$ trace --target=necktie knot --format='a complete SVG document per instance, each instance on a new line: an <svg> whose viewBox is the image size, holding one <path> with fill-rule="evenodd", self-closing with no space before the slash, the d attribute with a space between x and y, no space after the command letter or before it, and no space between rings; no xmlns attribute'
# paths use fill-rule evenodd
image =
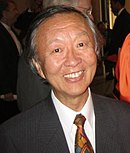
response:
<svg viewBox="0 0 130 153"><path fill-rule="evenodd" d="M77 116L76 114L76 117L74 121L74 124L78 127L82 126L83 127L86 119L82 114L78 114Z"/></svg>

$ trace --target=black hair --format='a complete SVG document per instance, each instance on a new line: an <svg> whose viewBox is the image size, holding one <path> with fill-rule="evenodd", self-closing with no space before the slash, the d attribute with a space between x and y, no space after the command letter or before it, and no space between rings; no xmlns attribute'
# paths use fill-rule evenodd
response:
<svg viewBox="0 0 130 153"><path fill-rule="evenodd" d="M125 6L125 0L111 0L115 3L119 2L122 6Z"/></svg>

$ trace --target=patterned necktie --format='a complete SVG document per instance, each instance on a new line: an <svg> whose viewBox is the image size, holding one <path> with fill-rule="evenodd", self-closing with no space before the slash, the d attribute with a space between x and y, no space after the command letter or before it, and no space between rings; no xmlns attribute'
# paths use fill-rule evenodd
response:
<svg viewBox="0 0 130 153"><path fill-rule="evenodd" d="M77 115L74 121L74 123L77 127L77 129L75 141L75 153L94 153L92 146L84 131L84 124L86 119L85 118L83 115L79 114L80 115Z"/></svg>

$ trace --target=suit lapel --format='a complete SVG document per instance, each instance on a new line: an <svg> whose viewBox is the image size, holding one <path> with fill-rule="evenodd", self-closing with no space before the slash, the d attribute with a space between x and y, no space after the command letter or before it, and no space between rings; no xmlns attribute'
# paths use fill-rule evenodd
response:
<svg viewBox="0 0 130 153"><path fill-rule="evenodd" d="M47 149L43 151L49 153L54 153L62 152L63 153L69 153L69 151L65 137L62 127L60 122L56 111L51 98L49 97L45 102L44 109L43 107L43 112L41 116L40 123L38 129L39 127L38 137L40 137L41 138L39 142L40 143L41 143L42 148L46 148Z"/></svg>
<svg viewBox="0 0 130 153"><path fill-rule="evenodd" d="M103 100L103 98L98 98L100 97L93 96L94 107L95 113L95 124L96 142L96 153L119 153L119 147L120 147L117 141L117 136L118 138L116 131L116 126L117 128L115 116L112 114L111 113L110 108L106 105L107 103L103 101L106 101L108 100L106 98ZM109 101L108 102L109 104Z"/></svg>

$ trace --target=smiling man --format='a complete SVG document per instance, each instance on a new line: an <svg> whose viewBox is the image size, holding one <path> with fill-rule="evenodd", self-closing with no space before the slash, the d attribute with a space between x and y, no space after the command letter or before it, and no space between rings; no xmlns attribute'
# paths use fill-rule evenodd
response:
<svg viewBox="0 0 130 153"><path fill-rule="evenodd" d="M79 99L84 98L83 103L80 103L82 108L88 96L86 93L87 88L92 81L96 70L96 66L97 60L94 41L94 37L92 31L88 25L84 24L84 19L83 21L77 16L70 14L66 15L62 15L48 21L38 28L36 39L37 43L37 54L40 60L42 72L41 70L39 73L42 77L42 78L47 79L52 86L54 92L58 99L65 104L66 102L66 98L68 99L67 101L68 107L79 112L80 111L80 107L77 111L77 105L79 106ZM43 53L43 49L45 52ZM58 21L61 20L61 22Z"/></svg>
<svg viewBox="0 0 130 153"><path fill-rule="evenodd" d="M72 153L129 153L130 149L130 127L129 129L130 121L130 105L123 103L119 103L118 101L92 94L89 86L91 83L95 74L97 63L97 57L100 47L98 40L98 33L95 26L90 18L72 7L58 6L54 6L49 8L40 14L39 15L32 24L28 33L27 37L25 57L33 70L35 72L43 79L47 79L52 87L51 93L47 98L37 105L27 111L20 114L16 117L5 123L0 128L0 150L4 153ZM78 124L85 122L84 125Z"/></svg>
<svg viewBox="0 0 130 153"><path fill-rule="evenodd" d="M17 90L17 100L20 111L24 111L36 104L43 99L45 99L48 95L50 91L51 87L49 84L44 81L43 83L40 78L38 76L33 74L28 65L27 65L23 56L21 56L19 61L18 70ZM92 11L92 7L91 0L43 0L43 5L41 5L44 9L50 6L57 5L63 5L72 6L78 9L84 13L84 14L88 14L93 20ZM23 24L25 24L21 18L19 19L20 23L22 23L22 28L24 27ZM26 31L27 30L22 31L25 33ZM28 22L30 20L27 20L27 24ZM27 26L26 26L27 28L29 27ZM28 13L30 14L30 12ZM29 16L30 19L30 15ZM39 3L39 0L38 1ZM31 13L32 15L32 12ZM34 15L33 16L34 18Z"/></svg>

